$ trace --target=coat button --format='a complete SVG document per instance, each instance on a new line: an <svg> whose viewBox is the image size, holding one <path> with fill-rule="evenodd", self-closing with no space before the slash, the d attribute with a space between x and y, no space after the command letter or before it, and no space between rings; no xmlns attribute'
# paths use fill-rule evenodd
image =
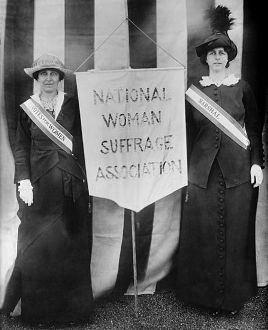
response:
<svg viewBox="0 0 268 330"><path fill-rule="evenodd" d="M219 137L217 136L216 135L215 140L219 140Z"/></svg>
<svg viewBox="0 0 268 330"><path fill-rule="evenodd" d="M215 147L216 148L218 148L218 144L216 142Z"/></svg>

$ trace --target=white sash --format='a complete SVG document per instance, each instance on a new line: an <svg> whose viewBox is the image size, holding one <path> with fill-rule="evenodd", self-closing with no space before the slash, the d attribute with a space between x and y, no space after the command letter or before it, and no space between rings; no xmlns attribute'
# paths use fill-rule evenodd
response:
<svg viewBox="0 0 268 330"><path fill-rule="evenodd" d="M227 135L235 142L245 149L247 149L250 144L250 142L245 131L239 123L229 114L209 97L201 91L195 86L192 84L186 92L186 99L199 111Z"/></svg>
<svg viewBox="0 0 268 330"><path fill-rule="evenodd" d="M54 119L39 103L32 99L28 99L28 100L21 104L20 106L36 125L55 143L65 151L70 154L72 154L73 143L72 142L73 138L71 134Z"/></svg>

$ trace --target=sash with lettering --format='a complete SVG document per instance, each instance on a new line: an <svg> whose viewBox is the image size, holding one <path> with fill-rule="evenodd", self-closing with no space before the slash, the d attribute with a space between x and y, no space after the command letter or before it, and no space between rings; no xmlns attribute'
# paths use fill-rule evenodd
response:
<svg viewBox="0 0 268 330"><path fill-rule="evenodd" d="M205 94L201 91L195 86L191 85L186 92L186 99L199 111L227 135L235 142L245 149L249 146L250 142L245 131L239 123L229 114L221 107Z"/></svg>
<svg viewBox="0 0 268 330"><path fill-rule="evenodd" d="M61 148L69 154L72 154L72 150L73 144L72 142L73 138L71 134L52 117L39 103L32 99L28 99L28 100L21 104L20 106L36 125L55 143Z"/></svg>

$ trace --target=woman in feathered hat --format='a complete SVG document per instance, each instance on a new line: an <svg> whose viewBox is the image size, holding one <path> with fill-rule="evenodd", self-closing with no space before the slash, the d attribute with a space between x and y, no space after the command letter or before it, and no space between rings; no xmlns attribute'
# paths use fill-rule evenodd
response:
<svg viewBox="0 0 268 330"><path fill-rule="evenodd" d="M255 243L255 219L259 185L262 183L263 150L262 143L262 128L259 111L252 91L248 83L228 73L229 62L237 56L237 47L227 33L234 20L229 18L230 12L226 7L219 6L210 12L211 25L214 31L204 42L196 47L196 51L202 63L208 66L209 75L203 77L186 92L189 108L187 112L187 120L189 156L189 182L183 210L178 257L177 296L186 302L206 307L216 312L223 311L235 314L249 298L255 295L257 290Z"/></svg>
<svg viewBox="0 0 268 330"><path fill-rule="evenodd" d="M26 68L25 72L32 78L36 80L39 86L39 92L31 97L21 105L16 137L15 158L15 182L18 186L18 198L19 206L18 215L21 221L18 234L18 251L14 269L8 285L2 311L6 314L12 312L19 299L21 299L21 311L23 320L33 323L54 322L64 322L88 319L92 306L92 292L90 278L90 216L88 212L89 199L84 168L83 151L80 118L77 100L60 91L58 87L61 80L72 71L66 69L58 57L48 54L44 54L36 60L30 68Z"/></svg>

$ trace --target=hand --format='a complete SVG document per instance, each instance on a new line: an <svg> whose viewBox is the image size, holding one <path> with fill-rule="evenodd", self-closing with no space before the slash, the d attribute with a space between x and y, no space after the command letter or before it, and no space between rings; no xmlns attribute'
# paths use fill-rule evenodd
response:
<svg viewBox="0 0 268 330"><path fill-rule="evenodd" d="M33 204L33 188L29 179L24 179L26 180L22 180L19 182L19 186L18 189L20 198L29 206L32 204Z"/></svg>
<svg viewBox="0 0 268 330"><path fill-rule="evenodd" d="M253 185L254 188L260 186L263 180L263 174L262 170L260 166L256 164L253 164L251 167L250 173L251 179L251 183L255 185Z"/></svg>

